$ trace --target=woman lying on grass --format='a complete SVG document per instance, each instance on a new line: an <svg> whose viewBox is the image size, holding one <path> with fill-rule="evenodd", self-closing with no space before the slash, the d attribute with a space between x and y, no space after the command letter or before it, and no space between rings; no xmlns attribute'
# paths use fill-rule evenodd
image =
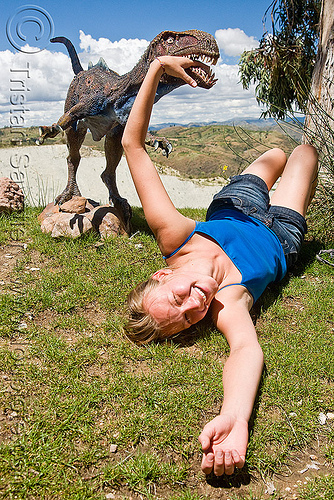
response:
<svg viewBox="0 0 334 500"><path fill-rule="evenodd" d="M305 213L313 192L317 170L317 152L312 146L304 145L298 146L287 161L285 154L279 149L268 150L218 193L209 207L206 222L197 222L180 214L171 201L152 162L146 152L144 144L156 90L163 72L180 78L195 88L197 82L184 70L192 67L209 68L200 62L181 57L164 56L152 62L132 108L124 133L122 141L129 167L148 222L168 266L155 272L148 281L140 285L130 294L129 303L131 316L128 327L129 337L140 343L171 337L201 320L209 311L217 328L225 335L230 347L230 354L223 371L224 399L220 414L205 426L199 438L203 449L202 470L208 474L213 470L216 475L233 474L235 467L243 468L248 441L248 425L263 367L263 356L249 311L269 283L283 278L289 266L295 262L306 231ZM280 181L269 202L269 191L281 175Z"/></svg>

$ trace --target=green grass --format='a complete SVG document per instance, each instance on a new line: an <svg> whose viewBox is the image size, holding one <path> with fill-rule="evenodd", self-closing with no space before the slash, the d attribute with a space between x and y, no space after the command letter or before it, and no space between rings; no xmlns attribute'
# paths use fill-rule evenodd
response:
<svg viewBox="0 0 334 500"><path fill-rule="evenodd" d="M198 436L204 424L219 412L223 394L221 376L228 349L225 339L209 324L202 324L190 342L155 344L144 347L133 346L122 334L125 296L133 286L163 264L159 251L140 210L135 208L134 227L140 232L132 238L109 239L101 246L97 246L97 236L89 235L76 240L55 240L41 232L36 217L38 209L28 209L20 215L0 217L0 241L5 253L17 252L14 268L2 267L0 306L0 369L1 390L0 453L0 498L21 499L103 499L111 492L118 498L153 498L177 500L232 499L266 499L262 479L273 477L277 484L276 500L284 489L278 478L289 470L298 471L308 459L309 450L315 447L321 467L318 473L299 489L299 498L306 500L334 497L332 476L334 459L334 423L328 419L325 425L319 425L318 414L333 411L334 364L332 343L334 323L333 310L334 270L317 262L314 254L324 245L313 223L298 265L284 282L267 290L257 307L257 330L264 353L266 366L251 424L251 433L246 469L229 479L206 479L200 471L200 452ZM190 210L183 213L196 218L204 218L203 210ZM117 444L116 453L109 447Z"/></svg>

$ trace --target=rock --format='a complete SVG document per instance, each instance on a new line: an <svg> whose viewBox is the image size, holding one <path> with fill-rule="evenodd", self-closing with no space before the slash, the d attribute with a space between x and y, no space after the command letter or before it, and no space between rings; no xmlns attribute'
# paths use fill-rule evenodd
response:
<svg viewBox="0 0 334 500"><path fill-rule="evenodd" d="M270 480L266 482L266 488L265 493L269 495L274 495L276 489L274 485L273 481Z"/></svg>
<svg viewBox="0 0 334 500"><path fill-rule="evenodd" d="M52 217L54 214L59 213L59 205L56 205L52 202L48 204L41 213L41 214L38 215L38 219L41 224L47 217Z"/></svg>
<svg viewBox="0 0 334 500"><path fill-rule="evenodd" d="M102 239L111 236L127 235L121 215L115 208L109 205L99 206L97 202L83 197L75 196L70 200L59 206L52 203L48 204L38 217L41 227L42 232L46 233L50 233L52 237L70 237L75 238L88 231L94 229L99 233Z"/></svg>
<svg viewBox="0 0 334 500"><path fill-rule="evenodd" d="M56 223L61 220L62 214L56 213L49 213L42 218L40 219L41 225L41 229L43 233L51 233ZM47 206L42 213L38 216L38 218L42 216L43 212L45 212Z"/></svg>
<svg viewBox="0 0 334 500"><path fill-rule="evenodd" d="M70 213L81 214L86 212L86 207L87 199L83 197L79 196L73 196L70 200L65 202L59 206L60 213L61 212Z"/></svg>
<svg viewBox="0 0 334 500"><path fill-rule="evenodd" d="M318 417L318 422L319 420L320 425L325 425L327 418L325 414L321 412Z"/></svg>
<svg viewBox="0 0 334 500"><path fill-rule="evenodd" d="M299 471L300 474L304 474L306 472L311 469L320 470L319 465L318 467L319 463L317 462L311 462L311 464L306 464L305 468Z"/></svg>
<svg viewBox="0 0 334 500"><path fill-rule="evenodd" d="M326 415L327 419L332 420L334 419L334 413L332 412L328 412Z"/></svg>
<svg viewBox="0 0 334 500"><path fill-rule="evenodd" d="M93 200L88 198L86 204L86 211L90 211L99 206L99 203Z"/></svg>
<svg viewBox="0 0 334 500"><path fill-rule="evenodd" d="M109 449L110 453L116 453L118 448L119 447L115 444L111 444Z"/></svg>
<svg viewBox="0 0 334 500"><path fill-rule="evenodd" d="M55 223L51 233L51 236L55 238L62 237L67 237L76 238L83 234L93 229L92 224L88 218L81 214L59 213L58 218Z"/></svg>
<svg viewBox="0 0 334 500"><path fill-rule="evenodd" d="M2 177L0 180L0 212L11 213L15 211L22 211L24 207L24 196L23 192L17 183L6 177Z"/></svg>
<svg viewBox="0 0 334 500"><path fill-rule="evenodd" d="M100 235L103 239L109 236L123 235L127 235L122 219L119 213L115 208L108 205L104 205L102 206L98 206L86 214L86 217L90 219L94 228L98 231Z"/></svg>

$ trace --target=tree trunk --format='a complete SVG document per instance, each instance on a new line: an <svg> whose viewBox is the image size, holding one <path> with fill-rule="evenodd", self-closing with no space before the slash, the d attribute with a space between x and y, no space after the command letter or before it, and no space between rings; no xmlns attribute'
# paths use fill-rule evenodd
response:
<svg viewBox="0 0 334 500"><path fill-rule="evenodd" d="M305 120L304 137L304 142L315 144L320 149L330 145L326 143L329 141L332 147L330 152L333 156L334 140L334 0L323 0L320 18L319 42L317 56L312 78L311 90L309 98L308 112Z"/></svg>

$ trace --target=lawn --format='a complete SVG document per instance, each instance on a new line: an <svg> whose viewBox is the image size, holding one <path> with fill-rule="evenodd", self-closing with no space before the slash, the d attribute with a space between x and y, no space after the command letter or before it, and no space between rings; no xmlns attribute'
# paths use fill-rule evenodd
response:
<svg viewBox="0 0 334 500"><path fill-rule="evenodd" d="M323 237L324 231L315 220L310 220L310 231L298 264L279 285L271 285L252 312L265 358L265 367L250 426L250 441L245 468L230 477L205 476L200 470L201 457L198 436L204 424L219 412L223 394L221 375L229 348L223 336L208 322L201 324L190 337L173 342L138 347L129 342L123 333L126 294L136 284L164 264L140 209L134 209L134 237L109 239L101 243L96 235L86 235L76 240L55 240L41 232L37 220L38 208L27 208L22 214L0 217L0 312L0 359L1 401L0 424L0 499L169 499L173 500L240 499L275 499L328 500L334 498L334 370L333 347L334 323L334 269L319 262L314 256L321 248L333 248L334 241ZM184 213L198 219L204 219L204 210L189 210Z"/></svg>

